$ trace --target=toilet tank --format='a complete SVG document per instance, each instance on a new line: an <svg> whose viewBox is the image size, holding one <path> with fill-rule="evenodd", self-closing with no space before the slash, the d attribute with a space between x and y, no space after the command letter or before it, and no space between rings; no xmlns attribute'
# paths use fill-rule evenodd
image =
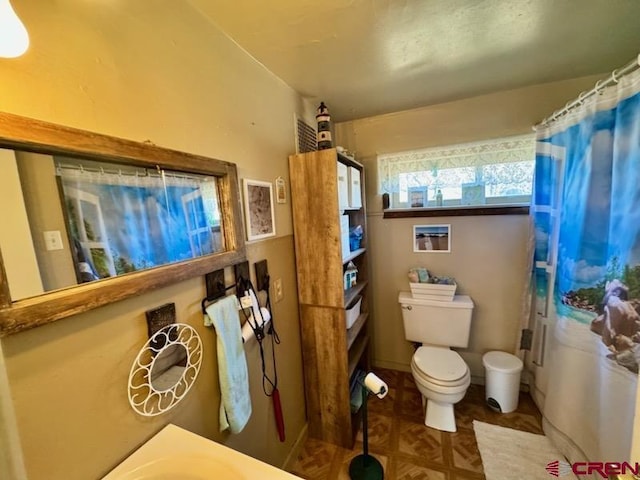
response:
<svg viewBox="0 0 640 480"><path fill-rule="evenodd" d="M413 298L410 292L403 292L399 294L398 300L401 306L405 334L405 338L409 341L441 346L456 347L468 347L471 320L474 304L470 297L457 294L451 302L446 302Z"/></svg>

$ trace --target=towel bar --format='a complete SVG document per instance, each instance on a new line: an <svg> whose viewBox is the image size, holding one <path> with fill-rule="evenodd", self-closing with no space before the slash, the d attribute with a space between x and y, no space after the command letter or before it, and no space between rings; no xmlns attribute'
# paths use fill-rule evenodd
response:
<svg viewBox="0 0 640 480"><path fill-rule="evenodd" d="M242 326L242 341L245 343L252 338L255 337L255 333L250 321L254 321L255 327L264 327L271 319L271 315L268 309L260 306L260 311L263 321L259 323L252 314ZM202 308L204 315L203 323L205 327L210 327L214 325L206 311L205 303L211 299L205 298L202 302ZM238 301L238 310L242 310L245 308L250 308L252 304L244 305L242 301ZM227 288L228 289L236 286L233 285ZM248 298L248 296L242 298ZM216 300L221 298L220 296Z"/></svg>

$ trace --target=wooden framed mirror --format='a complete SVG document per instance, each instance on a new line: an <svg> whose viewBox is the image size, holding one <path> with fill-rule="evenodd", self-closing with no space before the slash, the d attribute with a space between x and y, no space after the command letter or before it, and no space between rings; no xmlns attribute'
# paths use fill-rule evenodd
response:
<svg viewBox="0 0 640 480"><path fill-rule="evenodd" d="M51 322L218 269L245 260L244 233L236 165L232 163L62 126L0 112L0 197L3 225L0 235L0 337Z"/></svg>

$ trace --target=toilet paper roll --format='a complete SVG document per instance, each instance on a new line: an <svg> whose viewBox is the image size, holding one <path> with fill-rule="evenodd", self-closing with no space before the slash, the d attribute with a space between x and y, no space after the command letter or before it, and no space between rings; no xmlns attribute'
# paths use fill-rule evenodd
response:
<svg viewBox="0 0 640 480"><path fill-rule="evenodd" d="M381 379L373 373L368 373L364 380L364 384L372 393L376 395L381 399L387 395L388 391L388 387L386 383Z"/></svg>
<svg viewBox="0 0 640 480"><path fill-rule="evenodd" d="M254 333L252 328L248 321L243 324L243 325L241 329L242 337L243 342L245 343L254 336Z"/></svg>

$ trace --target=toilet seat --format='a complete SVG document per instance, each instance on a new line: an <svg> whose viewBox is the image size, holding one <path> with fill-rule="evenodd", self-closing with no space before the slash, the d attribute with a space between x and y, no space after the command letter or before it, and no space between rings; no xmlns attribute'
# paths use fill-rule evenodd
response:
<svg viewBox="0 0 640 480"><path fill-rule="evenodd" d="M451 395L466 391L471 382L471 378L470 374L463 377L460 382L455 384L437 383L430 378L426 378L418 371L416 367L412 365L412 374L415 382L430 391L446 395Z"/></svg>
<svg viewBox="0 0 640 480"><path fill-rule="evenodd" d="M416 375L423 380L432 384L447 387L453 387L465 384L470 376L469 369L467 365L457 352L444 348L426 346L422 346L417 349L412 359L412 369Z"/></svg>
<svg viewBox="0 0 640 480"><path fill-rule="evenodd" d="M468 385L470 381L470 372L468 372L459 379L453 382L448 382L437 379L425 374L412 362L411 366L411 370L415 380L434 388L438 387L446 389L455 389L456 387Z"/></svg>

